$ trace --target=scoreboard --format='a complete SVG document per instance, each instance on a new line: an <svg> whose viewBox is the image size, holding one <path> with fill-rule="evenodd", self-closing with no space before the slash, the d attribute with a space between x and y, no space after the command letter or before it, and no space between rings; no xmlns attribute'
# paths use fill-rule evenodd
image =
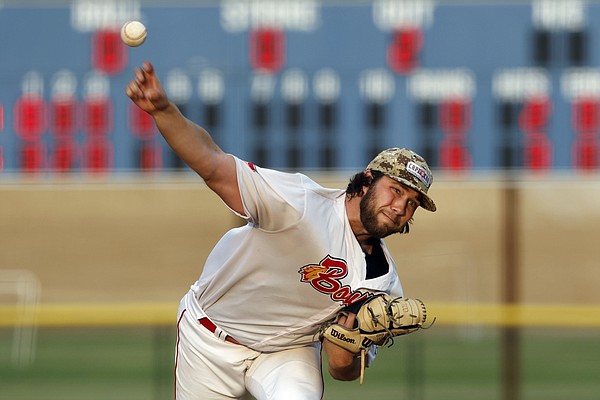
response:
<svg viewBox="0 0 600 400"><path fill-rule="evenodd" d="M600 56L600 3L583 0L477 1L407 0L338 1L296 0L149 1L135 0L81 0L36 2L0 0L0 172L55 173L69 172L109 173L121 171L166 171L185 168L161 138L149 116L133 107L123 90L143 60L152 60L170 97L190 119L207 128L223 149L262 166L286 169L362 169L377 151L390 146L409 147L424 155L434 169L467 171L512 168L547 171L564 170L596 170L600 168ZM136 48L126 47L119 39L120 25L131 19L141 20L148 28L147 42Z"/></svg>

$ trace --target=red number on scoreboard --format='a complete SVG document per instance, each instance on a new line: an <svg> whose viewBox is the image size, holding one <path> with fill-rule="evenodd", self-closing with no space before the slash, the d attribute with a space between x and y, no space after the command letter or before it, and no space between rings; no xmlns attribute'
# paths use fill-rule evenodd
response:
<svg viewBox="0 0 600 400"><path fill-rule="evenodd" d="M0 134L3 130L4 126L4 108L2 104L0 104ZM3 151L2 147L0 147L0 171L4 170L4 158Z"/></svg>
<svg viewBox="0 0 600 400"><path fill-rule="evenodd" d="M108 99L101 99L97 100L90 100L85 102L85 128L88 135L96 137L102 136L106 136L112 128L112 111L113 111Z"/></svg>
<svg viewBox="0 0 600 400"><path fill-rule="evenodd" d="M442 102L440 108L440 122L442 130L447 133L458 134L464 134L469 128L471 123L470 104L468 101L455 99Z"/></svg>
<svg viewBox="0 0 600 400"><path fill-rule="evenodd" d="M597 132L600 126L599 109L599 104L597 100L589 99L582 99L574 102L572 112L572 122L574 130L579 133L588 133Z"/></svg>
<svg viewBox="0 0 600 400"><path fill-rule="evenodd" d="M112 148L109 142L104 140L95 140L87 144L86 151L86 168L93 172L102 172L108 170L112 164Z"/></svg>
<svg viewBox="0 0 600 400"><path fill-rule="evenodd" d="M125 46L120 39L120 32L112 30L102 30L94 33L92 40L92 65L95 69L103 72L109 75L113 75L122 71L125 67L127 63L127 51Z"/></svg>
<svg viewBox="0 0 600 400"><path fill-rule="evenodd" d="M162 166L162 151L160 146L152 142L143 142L140 148L139 161L139 165L140 169L145 170L151 170L160 169Z"/></svg>
<svg viewBox="0 0 600 400"><path fill-rule="evenodd" d="M543 134L528 134L526 138L525 157L525 163L528 168L535 170L544 170L551 167L552 159L552 148L549 139Z"/></svg>
<svg viewBox="0 0 600 400"><path fill-rule="evenodd" d="M156 129L154 121L150 115L137 107L131 103L128 110L129 119L128 120L129 128L135 135L141 139L148 139L152 137L156 133Z"/></svg>
<svg viewBox="0 0 600 400"><path fill-rule="evenodd" d="M75 133L76 127L76 103L72 100L66 100L62 101L56 101L51 104L51 130L58 138L69 138Z"/></svg>
<svg viewBox="0 0 600 400"><path fill-rule="evenodd" d="M539 133L545 131L550 115L550 102L545 98L527 100L523 105L523 107L519 116L519 126L523 133L530 134Z"/></svg>
<svg viewBox="0 0 600 400"><path fill-rule="evenodd" d="M44 166L45 160L45 148L43 144L34 142L24 144L21 150L21 168L26 172L33 172L41 170Z"/></svg>
<svg viewBox="0 0 600 400"><path fill-rule="evenodd" d="M595 170L598 166L599 155L600 151L598 143L596 139L593 135L583 135L574 143L573 152L574 166L582 170Z"/></svg>
<svg viewBox="0 0 600 400"><path fill-rule="evenodd" d="M64 141L59 141L56 145L54 150L52 164L54 169L59 172L64 172L70 170L74 167L76 156L75 151L75 147L74 143L70 140L66 140Z"/></svg>
<svg viewBox="0 0 600 400"><path fill-rule="evenodd" d="M29 95L18 100L14 109L14 129L20 137L26 140L38 140L46 128L46 106L42 98L36 95Z"/></svg>
<svg viewBox="0 0 600 400"><path fill-rule="evenodd" d="M270 28L261 28L252 31L250 35L250 63L253 68L257 70L269 72L276 72L282 68L285 56L285 40L283 32L281 30Z"/></svg>
<svg viewBox="0 0 600 400"><path fill-rule="evenodd" d="M392 70L398 73L405 74L409 73L419 65L419 57L422 46L422 32L417 28L408 28L394 32L393 35L392 40L388 48L387 55L388 64Z"/></svg>
<svg viewBox="0 0 600 400"><path fill-rule="evenodd" d="M440 145L440 163L442 168L452 170L461 170L468 169L471 163L470 156L466 148L462 137L447 137Z"/></svg>

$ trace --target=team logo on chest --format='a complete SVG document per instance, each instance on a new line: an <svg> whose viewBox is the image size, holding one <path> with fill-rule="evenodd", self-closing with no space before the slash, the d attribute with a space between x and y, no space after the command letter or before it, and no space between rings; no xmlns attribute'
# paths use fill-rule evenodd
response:
<svg viewBox="0 0 600 400"><path fill-rule="evenodd" d="M309 264L304 266L298 271L301 276L301 282L308 283L319 292L328 295L334 302L341 302L345 307L368 297L368 293L362 293L358 291L353 291L351 287L347 285L343 285L341 281L348 273L348 268L345 260L335 258L328 255L317 264Z"/></svg>

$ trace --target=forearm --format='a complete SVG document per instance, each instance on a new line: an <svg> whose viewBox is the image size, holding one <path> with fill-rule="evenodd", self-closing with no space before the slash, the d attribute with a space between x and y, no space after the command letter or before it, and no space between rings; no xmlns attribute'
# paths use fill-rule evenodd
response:
<svg viewBox="0 0 600 400"><path fill-rule="evenodd" d="M360 359L358 354L354 354L324 339L323 346L327 355L328 363L328 369L331 376L336 380L349 381L357 379L360 375Z"/></svg>
<svg viewBox="0 0 600 400"><path fill-rule="evenodd" d="M215 143L207 131L198 125L183 116L180 111L172 102L167 107L161 110L154 112L152 116L161 134L169 145L179 156L188 165L204 179L209 180L218 164L215 160L219 157L223 157L223 152Z"/></svg>
<svg viewBox="0 0 600 400"><path fill-rule="evenodd" d="M186 164L202 177L206 184L232 209L242 215L244 210L237 182L236 163L233 157L223 152L204 129L186 118L175 105L168 98L155 72L152 63L144 62L141 68L135 69L135 79L130 82L125 91L128 96L140 109L150 114L164 139Z"/></svg>

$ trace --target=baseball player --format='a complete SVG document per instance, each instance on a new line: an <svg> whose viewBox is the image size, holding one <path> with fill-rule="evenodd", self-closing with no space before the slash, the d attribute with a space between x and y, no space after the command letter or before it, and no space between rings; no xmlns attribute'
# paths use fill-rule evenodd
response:
<svg viewBox="0 0 600 400"><path fill-rule="evenodd" d="M175 369L175 396L177 400L241 398L249 394L258 399L321 399L324 391L321 364L321 350L326 351L330 376L339 380L354 380L360 376L360 361L356 354L337 344L350 340L340 330L349 333L355 326L355 312L351 308L377 293L387 293L401 298L403 292L395 264L381 238L396 233L407 233L417 207L435 212L436 206L427 193L432 181L431 171L423 159L410 150L395 148L382 151L364 171L352 177L346 191L321 187L305 175L285 173L259 167L222 151L205 130L184 117L166 95L151 63L145 62L126 88L126 93L137 106L151 115L165 140L223 201L230 210L247 221L245 226L230 230L218 242L206 260L199 278L181 300L178 318ZM322 340L323 324L333 319L340 329L333 331L334 340ZM373 360L377 346L371 346L367 357L367 365Z"/></svg>

